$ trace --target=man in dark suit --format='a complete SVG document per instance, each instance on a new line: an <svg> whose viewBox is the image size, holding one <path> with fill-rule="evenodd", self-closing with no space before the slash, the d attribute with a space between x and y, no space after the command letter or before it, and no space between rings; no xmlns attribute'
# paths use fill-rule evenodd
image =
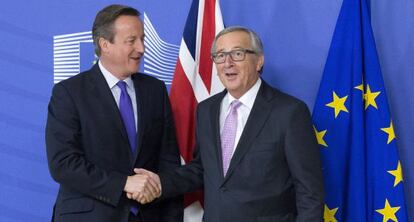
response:
<svg viewBox="0 0 414 222"><path fill-rule="evenodd" d="M162 188L162 196L166 197L180 194L204 187L204 222L224 222L233 221L242 222L263 221L286 222L291 221L318 222L323 220L323 206L324 198L322 172L319 151L313 130L309 111L304 103L297 99L269 86L260 76L264 61L262 44L258 36L250 30L242 27L230 27L219 33L213 42L212 57L216 65L218 75L226 90L200 103L197 110L196 129L196 147L194 161L172 172L161 172L160 177ZM157 175L147 172L145 173L158 181Z"/></svg>
<svg viewBox="0 0 414 222"><path fill-rule="evenodd" d="M143 24L136 9L120 5L111 5L101 10L96 16L92 30L96 53L100 61L89 70L59 83L54 86L49 106L46 130L46 143L48 162L52 177L61 185L54 208L54 221L87 222L123 222L132 221L155 222L182 222L183 208L181 198L168 199L143 205L131 199L155 199L160 188L152 179L144 174L135 174L133 169L138 167L156 172L179 166L179 155L176 143L173 123L167 91L163 82L152 77L137 73L144 51L144 35Z"/></svg>

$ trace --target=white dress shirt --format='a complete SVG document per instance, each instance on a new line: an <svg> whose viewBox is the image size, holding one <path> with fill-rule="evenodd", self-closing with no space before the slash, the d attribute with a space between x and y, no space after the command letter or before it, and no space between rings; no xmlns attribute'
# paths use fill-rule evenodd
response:
<svg viewBox="0 0 414 222"><path fill-rule="evenodd" d="M100 60L99 60L98 64L101 71L113 95L119 109L119 106L121 93L121 89L116 85L120 80L107 70L102 64ZM126 82L127 86L127 92L131 99L134 113L135 125L136 130L137 128L137 104L135 91L134 84L130 76L122 81Z"/></svg>
<svg viewBox="0 0 414 222"><path fill-rule="evenodd" d="M261 84L261 80L260 77L253 86L243 95L238 99L242 104L237 110L237 126L236 135L233 152L232 156L236 148L248 118L252 108L258 92ZM236 99L231 95L228 92L224 97L221 103L220 112L220 135L221 135L226 117L230 111L230 104Z"/></svg>

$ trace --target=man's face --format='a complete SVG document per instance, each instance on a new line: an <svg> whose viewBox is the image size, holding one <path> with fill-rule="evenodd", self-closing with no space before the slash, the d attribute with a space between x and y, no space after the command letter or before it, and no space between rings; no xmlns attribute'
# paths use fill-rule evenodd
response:
<svg viewBox="0 0 414 222"><path fill-rule="evenodd" d="M226 57L224 63L216 64L218 75L221 81L230 94L234 97L239 98L253 86L259 77L259 71L263 65L264 59L263 55L258 55L254 53L246 53L244 61L233 61L228 54ZM246 49L251 50L250 34L240 31L236 31L225 34L217 39L216 46L216 53L223 52L227 52L239 49Z"/></svg>
<svg viewBox="0 0 414 222"><path fill-rule="evenodd" d="M144 32L142 23L138 17L134 16L120 16L115 21L113 26L114 38L112 43L102 38L100 41L102 54L101 59L105 67L113 74L120 79L124 79L137 72L144 52Z"/></svg>

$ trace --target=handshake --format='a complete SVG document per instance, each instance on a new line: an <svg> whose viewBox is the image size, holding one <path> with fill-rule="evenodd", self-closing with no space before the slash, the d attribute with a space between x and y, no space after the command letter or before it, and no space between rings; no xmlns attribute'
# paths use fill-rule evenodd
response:
<svg viewBox="0 0 414 222"><path fill-rule="evenodd" d="M158 175L150 171L143 169L137 169L133 169L136 174L128 177L124 188L124 192L126 193L128 199L132 199L142 204L145 204L151 202L156 198L160 197L161 193L161 184L160 179Z"/></svg>

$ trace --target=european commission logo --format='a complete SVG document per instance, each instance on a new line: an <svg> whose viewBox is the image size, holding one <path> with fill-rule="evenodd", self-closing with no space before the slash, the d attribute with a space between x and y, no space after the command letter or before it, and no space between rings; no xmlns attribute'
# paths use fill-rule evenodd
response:
<svg viewBox="0 0 414 222"><path fill-rule="evenodd" d="M92 34L90 30L89 32L83 32L61 35L54 36L53 45L54 53L53 51L54 75L54 83L57 83L63 80L75 75L84 70L89 69L95 60L95 56L93 46Z"/></svg>
<svg viewBox="0 0 414 222"><path fill-rule="evenodd" d="M71 77L83 71L90 69L93 64L95 64L98 59L94 52L94 49L91 31L86 32L81 32L53 36L53 53L54 75L54 84ZM160 38L156 30L149 19L146 13L144 13L144 22L145 44L146 50L144 54L144 62L143 67L146 74L153 76L165 82L166 85L171 85L180 46L172 44L166 42Z"/></svg>

